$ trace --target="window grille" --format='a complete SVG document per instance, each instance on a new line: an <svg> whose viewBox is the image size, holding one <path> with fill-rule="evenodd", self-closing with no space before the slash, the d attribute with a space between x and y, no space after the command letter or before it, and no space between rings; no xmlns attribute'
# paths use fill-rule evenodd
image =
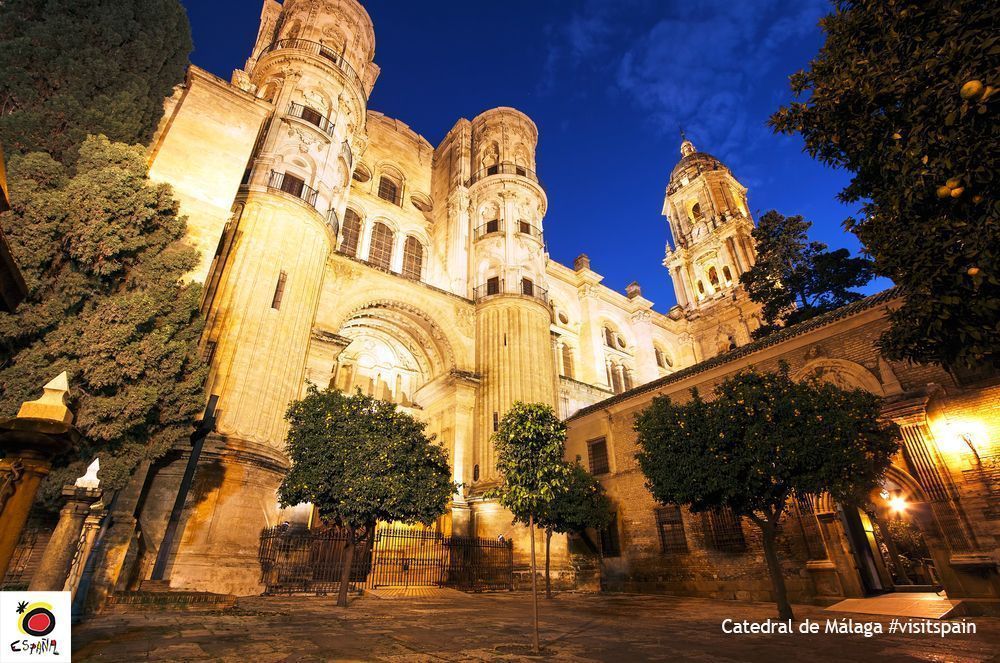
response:
<svg viewBox="0 0 1000 663"><path fill-rule="evenodd" d="M574 366L572 349L567 345L563 345L562 350L563 370L562 375L568 378L574 378Z"/></svg>
<svg viewBox="0 0 1000 663"><path fill-rule="evenodd" d="M657 508L655 512L656 524L661 546L661 552L665 554L684 553L688 552L688 547L684 531L684 527L680 507L676 505L669 505Z"/></svg>
<svg viewBox="0 0 1000 663"><path fill-rule="evenodd" d="M409 235L404 244L402 272L403 277L420 280L422 272L423 248L418 239Z"/></svg>
<svg viewBox="0 0 1000 663"><path fill-rule="evenodd" d="M345 213L340 250L343 253L352 256L356 256L361 232L361 220L358 214L352 209L347 209Z"/></svg>
<svg viewBox="0 0 1000 663"><path fill-rule="evenodd" d="M393 244L393 233L391 229L383 223L380 222L373 225L368 258L368 262L375 266L388 270L390 269Z"/></svg>
<svg viewBox="0 0 1000 663"><path fill-rule="evenodd" d="M741 519L734 514L731 509L725 508L703 512L703 525L707 546L715 551L734 553L746 551L746 544L741 524Z"/></svg>
<svg viewBox="0 0 1000 663"><path fill-rule="evenodd" d="M588 442L589 469L591 474L596 475L606 474L610 472L607 444L605 437Z"/></svg>
<svg viewBox="0 0 1000 663"><path fill-rule="evenodd" d="M612 513L610 522L605 528L600 531L601 544L601 549L603 557L608 558L616 558L621 556L621 549L619 532L618 528L617 513Z"/></svg>
<svg viewBox="0 0 1000 663"><path fill-rule="evenodd" d="M378 195L379 197L394 204L399 205L400 191L400 185L387 176L382 175L379 182Z"/></svg>

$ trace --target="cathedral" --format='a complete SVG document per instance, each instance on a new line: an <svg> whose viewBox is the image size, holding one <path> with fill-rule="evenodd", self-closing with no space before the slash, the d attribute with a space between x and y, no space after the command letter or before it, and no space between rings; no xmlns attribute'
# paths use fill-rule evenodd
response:
<svg viewBox="0 0 1000 663"><path fill-rule="evenodd" d="M217 400L217 425L206 447L170 573L173 586L241 594L259 591L256 555L260 528L307 516L290 509L280 513L274 493L287 469L285 408L311 385L363 392L395 403L429 425L426 431L447 449L460 491L454 498L446 526L456 533L494 538L513 535L509 516L482 494L497 482L491 435L513 401L547 403L563 416L743 344L759 322L758 309L739 287L739 276L754 263L753 225L744 188L723 163L686 141L667 181L663 209L672 238L663 258L680 304L665 314L655 311L634 282L623 294L604 286L584 254L571 267L549 259L545 242L546 190L534 167L539 131L529 116L503 106L457 121L438 146L433 145L402 122L367 107L377 77L374 24L356 0L264 0L257 39L243 68L228 83L194 66L170 100L150 153L150 178L170 184L188 221L188 239L201 256L189 278L204 284L205 331L201 348L211 370L206 392ZM179 484L177 464L152 470L150 494L167 494Z"/></svg>

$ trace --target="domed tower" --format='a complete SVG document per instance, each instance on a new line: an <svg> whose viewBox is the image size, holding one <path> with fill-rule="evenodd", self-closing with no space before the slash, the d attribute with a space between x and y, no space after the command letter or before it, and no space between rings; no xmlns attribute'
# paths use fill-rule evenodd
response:
<svg viewBox="0 0 1000 663"><path fill-rule="evenodd" d="M301 395L305 360L327 260L345 209L354 159L363 147L368 96L379 70L373 63L374 30L366 10L355 0L287 0L283 3L265 1L258 39L244 71L234 73L234 83L274 106L260 133L239 191L206 294L207 324L203 343L212 363L207 392L218 397L216 435L219 459L208 448L206 461L219 460L224 465L216 489L201 501L208 511L191 515L180 544L172 578L177 586L219 589L221 580L235 594L256 588L259 572L256 557L260 528L277 523L276 489L288 464L284 451L287 424L283 418L289 402Z"/></svg>
<svg viewBox="0 0 1000 663"><path fill-rule="evenodd" d="M472 120L471 142L472 174L468 185L472 222L472 282L476 313L477 370L482 377L477 406L477 432L475 438L473 496L497 481L494 452L490 439L499 420L515 401L555 404L550 334L551 311L547 295L546 258L541 225L547 206L546 195L534 171L538 133L535 124L524 114L512 108L493 108ZM477 530L486 531L481 514L476 514Z"/></svg>
<svg viewBox="0 0 1000 663"><path fill-rule="evenodd" d="M754 225L747 203L747 190L720 160L705 152L700 152L685 138L681 145L681 158L671 172L662 212L668 221L674 246L667 245L664 263L672 279L679 307L691 322L704 359L749 341L749 332L759 324L755 317L760 308L748 299L739 282L739 276L755 263L754 243L751 235Z"/></svg>

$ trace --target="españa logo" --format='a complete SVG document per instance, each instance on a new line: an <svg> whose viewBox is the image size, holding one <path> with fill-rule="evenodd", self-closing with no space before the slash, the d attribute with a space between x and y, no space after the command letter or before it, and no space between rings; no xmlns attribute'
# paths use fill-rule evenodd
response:
<svg viewBox="0 0 1000 663"><path fill-rule="evenodd" d="M0 592L0 624L3 637L0 646L0 663L19 661L68 661L70 657L69 592L32 592Z"/></svg>
<svg viewBox="0 0 1000 663"><path fill-rule="evenodd" d="M29 605L28 601L20 601L17 607L17 612L20 616L18 620L18 629L24 634L36 637L46 636L54 630L56 625L56 619L50 604L42 602L37 602Z"/></svg>

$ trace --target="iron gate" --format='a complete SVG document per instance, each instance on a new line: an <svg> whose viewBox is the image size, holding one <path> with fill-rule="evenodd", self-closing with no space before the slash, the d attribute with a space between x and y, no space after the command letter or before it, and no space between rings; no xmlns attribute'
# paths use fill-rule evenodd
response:
<svg viewBox="0 0 1000 663"><path fill-rule="evenodd" d="M512 542L478 538L446 536L429 529L378 526L373 537L368 537L356 546L352 562L351 587L353 592L364 586L377 587L447 586L466 591L509 590L513 588ZM302 592L322 594L338 591L344 558L346 534L337 528L309 531L275 527L262 530L259 553L261 580L267 594L282 594Z"/></svg>

